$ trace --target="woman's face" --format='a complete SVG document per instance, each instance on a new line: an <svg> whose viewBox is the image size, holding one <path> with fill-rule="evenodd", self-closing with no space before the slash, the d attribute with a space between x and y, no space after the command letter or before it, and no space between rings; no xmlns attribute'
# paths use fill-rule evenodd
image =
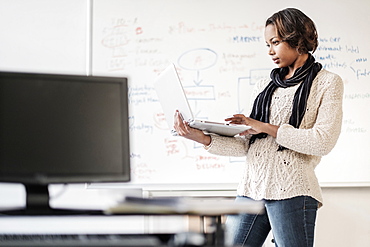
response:
<svg viewBox="0 0 370 247"><path fill-rule="evenodd" d="M271 57L273 61L279 68L286 67L290 67L294 69L303 66L305 61L301 61L301 56L298 52L296 48L292 48L287 42L285 42L278 36L277 31L274 25L268 25L265 29L265 39L268 49L268 53Z"/></svg>

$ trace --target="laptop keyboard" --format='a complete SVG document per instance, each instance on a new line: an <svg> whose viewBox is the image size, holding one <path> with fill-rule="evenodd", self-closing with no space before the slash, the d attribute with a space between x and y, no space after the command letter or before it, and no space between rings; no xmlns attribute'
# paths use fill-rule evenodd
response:
<svg viewBox="0 0 370 247"><path fill-rule="evenodd" d="M58 246L62 247L69 246L77 246L75 247L84 246L99 247L106 246L104 247L115 246L161 246L162 244L158 237L151 235L146 235L134 234L130 235L124 234L0 234L0 246L25 246L29 247L44 246Z"/></svg>

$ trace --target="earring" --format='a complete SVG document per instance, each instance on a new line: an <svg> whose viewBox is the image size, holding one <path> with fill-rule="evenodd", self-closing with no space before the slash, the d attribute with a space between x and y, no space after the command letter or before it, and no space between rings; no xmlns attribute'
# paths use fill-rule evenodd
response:
<svg viewBox="0 0 370 247"><path fill-rule="evenodd" d="M299 55L303 55L301 54L303 53L299 52L299 50L297 46L296 50Z"/></svg>

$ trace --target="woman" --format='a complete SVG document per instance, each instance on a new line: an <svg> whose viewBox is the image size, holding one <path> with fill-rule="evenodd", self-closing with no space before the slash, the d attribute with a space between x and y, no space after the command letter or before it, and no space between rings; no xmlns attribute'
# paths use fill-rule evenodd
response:
<svg viewBox="0 0 370 247"><path fill-rule="evenodd" d="M321 64L316 63L312 55L318 44L317 32L313 21L298 9L288 8L273 14L265 23L265 39L271 59L278 67L271 72L271 78L258 82L252 96L253 106L249 117L237 113L226 120L233 124L244 124L253 127L235 137L227 137L205 134L201 131L189 127L188 123L182 120L180 114L176 111L175 120L175 128L179 135L203 144L208 152L219 155L234 156L246 156L245 169L237 191L237 200L264 200L266 210L262 214L229 216L226 223L227 238L232 246L262 246L268 234L272 230L276 246L285 247L313 246L315 225L317 209L322 205L322 194L314 170L323 155L328 154L335 145L341 131L343 84L340 77L322 68Z"/></svg>

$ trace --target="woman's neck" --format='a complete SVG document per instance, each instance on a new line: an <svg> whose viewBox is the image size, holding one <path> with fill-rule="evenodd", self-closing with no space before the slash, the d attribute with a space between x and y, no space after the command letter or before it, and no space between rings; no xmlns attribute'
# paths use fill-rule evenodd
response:
<svg viewBox="0 0 370 247"><path fill-rule="evenodd" d="M288 67L289 71L287 75L285 76L284 80L291 78L294 74L296 70L304 65L308 58L308 54L301 54L303 55L299 55L295 61L289 66Z"/></svg>

